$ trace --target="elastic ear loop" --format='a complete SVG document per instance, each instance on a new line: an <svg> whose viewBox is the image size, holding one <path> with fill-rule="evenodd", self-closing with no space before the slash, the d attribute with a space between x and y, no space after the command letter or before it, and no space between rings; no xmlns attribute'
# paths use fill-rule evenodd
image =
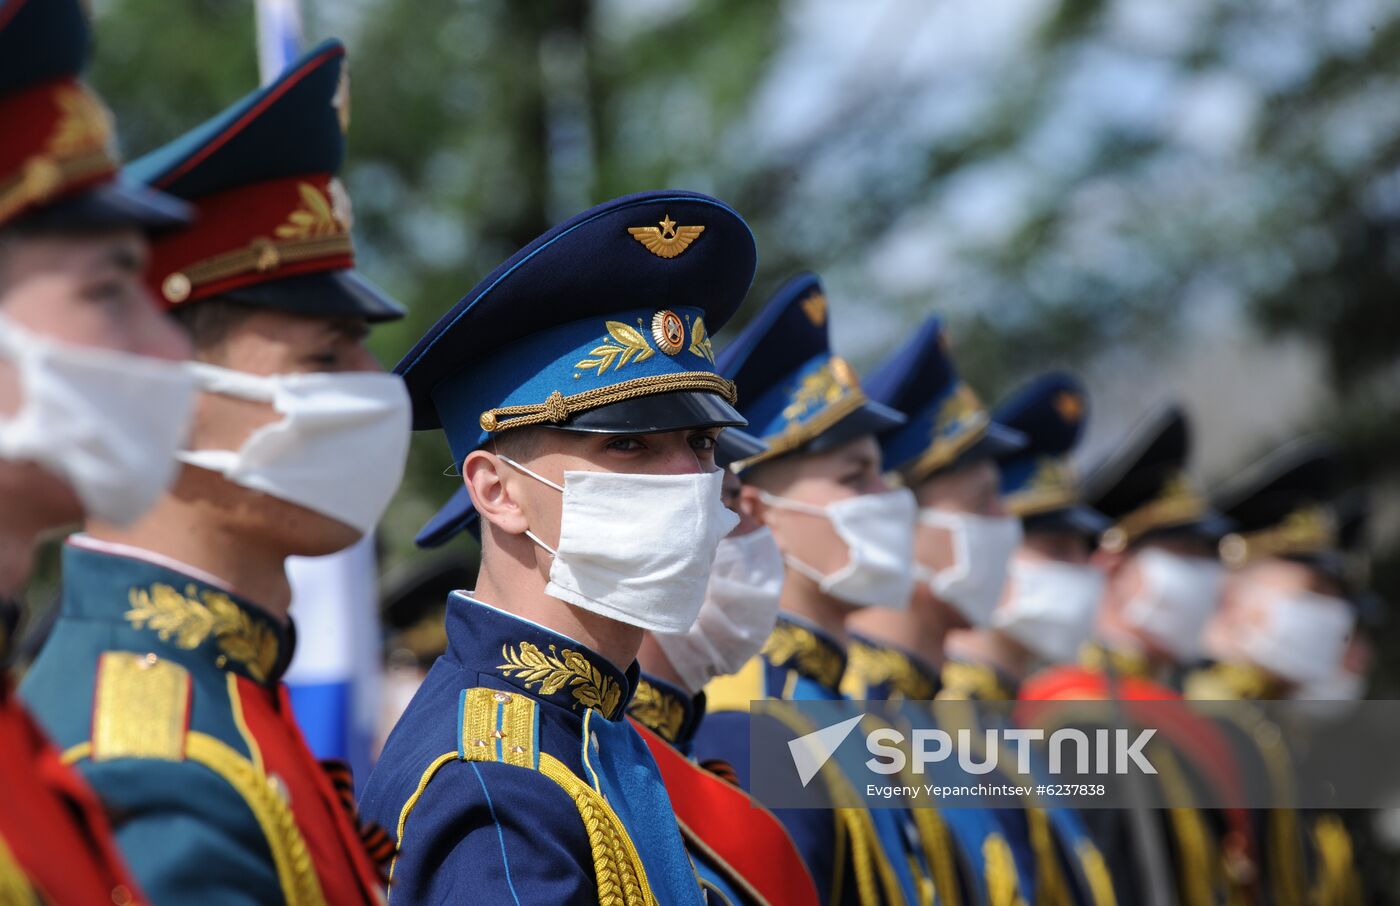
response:
<svg viewBox="0 0 1400 906"><path fill-rule="evenodd" d="M518 471L558 491L562 494L565 490L562 486L538 474L532 470L515 461L510 457L497 452L497 457ZM558 555L557 550L544 542L528 528L525 532L526 536L557 559Z"/></svg>
<svg viewBox="0 0 1400 906"><path fill-rule="evenodd" d="M824 508L798 501L789 500L759 489L759 498L766 504L779 509L785 509L830 519ZM829 577L811 566L784 552L783 557L785 564L812 581L817 583L825 593L826 588L825 583Z"/></svg>

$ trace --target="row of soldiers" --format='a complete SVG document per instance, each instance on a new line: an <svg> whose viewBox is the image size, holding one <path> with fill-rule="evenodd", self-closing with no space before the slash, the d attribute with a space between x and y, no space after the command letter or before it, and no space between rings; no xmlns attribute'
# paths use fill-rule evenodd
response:
<svg viewBox="0 0 1400 906"><path fill-rule="evenodd" d="M354 271L350 200L339 180L350 108L344 48L329 41L216 117L119 171L109 113L81 80L89 27L77 0L1 0L0 26L0 511L0 595L21 596L37 539L73 522L84 527L64 543L59 616L18 691L0 683L0 903L211 903L1024 904L1199 903L1346 903L1358 897L1343 828L1310 824L1285 841L1200 816L1167 822L1170 877L1117 852L1122 827L1061 808L762 809L750 795L750 702L978 698L1175 697L1203 654L1215 661L1185 684L1206 696L1296 697L1344 676L1361 592L1350 567L1360 510L1339 503L1334 456L1316 444L1286 449L1210 502L1189 484L1187 417L1173 409L1151 419L1081 484L1067 466L1088 412L1084 388L1069 374L1042 375L990 412L957 373L940 322L931 319L863 382L830 348L830 311L816 275L795 277L721 350L714 338L745 301L758 261L753 234L730 206L694 191L653 191L611 200L550 229L484 277L385 375L363 345L371 325L402 316L399 306ZM410 428L444 433L463 487L418 539L431 547L465 531L480 539L480 573L446 602L445 644L385 745L358 804L344 767L316 762L296 726L282 678L295 645L285 558L334 553L372 530L402 479Z"/></svg>

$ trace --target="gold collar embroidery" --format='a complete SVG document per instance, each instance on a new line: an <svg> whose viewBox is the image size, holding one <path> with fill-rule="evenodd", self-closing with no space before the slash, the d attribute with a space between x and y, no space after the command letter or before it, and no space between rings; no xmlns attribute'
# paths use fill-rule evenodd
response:
<svg viewBox="0 0 1400 906"><path fill-rule="evenodd" d="M548 655L533 643L521 641L517 648L502 645L502 656L505 662L496 667L506 676L520 680L526 689L537 686L536 692L541 696L550 696L567 688L574 700L574 707L596 708L609 718L613 716L621 700L621 690L616 681L602 672L582 653L567 648L560 650L550 643Z"/></svg>
<svg viewBox="0 0 1400 906"><path fill-rule="evenodd" d="M791 665L801 673L831 689L838 687L845 669L845 657L834 645L820 638L808 628L780 619L762 652L772 665L781 667Z"/></svg>
<svg viewBox="0 0 1400 906"><path fill-rule="evenodd" d="M685 704L676 696L646 681L641 679L628 707L628 714L669 742L676 742L685 723L686 711Z"/></svg>
<svg viewBox="0 0 1400 906"><path fill-rule="evenodd" d="M848 661L847 674L859 679L867 689L881 685L888 685L892 696L914 701L931 700L937 690L934 681L905 654L893 648L868 644L852 638L848 648Z"/></svg>
<svg viewBox="0 0 1400 906"><path fill-rule="evenodd" d="M272 674L279 657L277 636L270 626L256 619L224 593L209 589L199 589L193 584L187 584L184 595L169 584L154 583L148 589L131 588L128 597L130 607L124 617L136 629L148 629L156 632L160 640L170 642L182 649L193 650L212 637L223 656L240 664L252 678L263 682Z"/></svg>
<svg viewBox="0 0 1400 906"><path fill-rule="evenodd" d="M943 666L941 674L943 688L938 695L939 700L1007 701L1014 697L1002 684L995 670L985 665L953 661L948 661Z"/></svg>

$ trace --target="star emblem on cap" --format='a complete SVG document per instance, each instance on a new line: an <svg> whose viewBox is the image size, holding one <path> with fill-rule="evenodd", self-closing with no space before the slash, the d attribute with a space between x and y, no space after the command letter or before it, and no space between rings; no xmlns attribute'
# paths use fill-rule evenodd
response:
<svg viewBox="0 0 1400 906"><path fill-rule="evenodd" d="M638 227L629 227L628 232L650 252L662 258L668 259L676 257L683 253L704 232L705 226L678 226L676 221L664 215L658 226Z"/></svg>

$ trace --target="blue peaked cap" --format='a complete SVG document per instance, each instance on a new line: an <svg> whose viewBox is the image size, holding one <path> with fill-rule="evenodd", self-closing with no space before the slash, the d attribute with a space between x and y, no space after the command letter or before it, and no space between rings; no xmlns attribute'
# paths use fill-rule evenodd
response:
<svg viewBox="0 0 1400 906"><path fill-rule="evenodd" d="M756 267L756 248L746 222L726 204L700 193L668 190L624 196L583 212L532 241L485 278L435 323L394 369L404 378L413 402L415 429L443 429L457 465L496 433L529 426L598 433L646 433L710 426L743 426L746 421L736 408L735 385L716 372L712 335L732 317L750 287ZM420 545L439 545L477 518L463 488L418 536Z"/></svg>
<svg viewBox="0 0 1400 906"><path fill-rule="evenodd" d="M931 316L902 347L871 372L866 381L867 392L876 400L904 414L908 422L880 436L886 470L902 472L910 483L920 482L941 471L978 458L997 458L1023 446L1026 439L1019 433L995 422L970 386L958 374L948 348L947 338L940 319Z"/></svg>
<svg viewBox="0 0 1400 906"><path fill-rule="evenodd" d="M881 432L903 422L901 414L867 398L853 369L830 349L828 304L818 276L804 272L786 282L745 330L721 352L717 363L720 372L734 380L741 396L741 409L749 424L748 432L760 438L769 449L734 465L740 470L789 453L827 449L861 435Z"/></svg>
<svg viewBox="0 0 1400 906"><path fill-rule="evenodd" d="M1070 373L1055 371L1030 379L993 410L993 422L1020 432L1027 440L1024 448L999 459L1003 502L1010 513L1021 518L1028 531L1071 531L1096 538L1111 525L1109 518L1081 503L1081 492L1069 458L1082 436L1088 413L1087 389Z"/></svg>

